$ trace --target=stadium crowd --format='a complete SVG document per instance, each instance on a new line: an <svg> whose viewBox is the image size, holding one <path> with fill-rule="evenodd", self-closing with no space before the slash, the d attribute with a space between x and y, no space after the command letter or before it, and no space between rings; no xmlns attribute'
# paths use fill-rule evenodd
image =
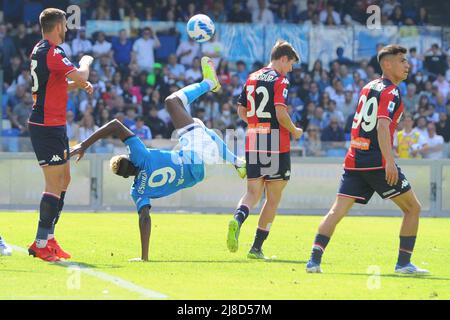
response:
<svg viewBox="0 0 450 320"><path fill-rule="evenodd" d="M236 129L243 134L246 125L239 120L236 111L236 102L249 73L261 67L262 61L249 65L242 61L230 62L223 55L223 45L217 38L202 45L191 40L179 42L178 47L163 61L155 60L155 49L165 45L150 27L140 28L140 21L187 21L194 13L205 12L216 22L306 23L330 25L347 25L363 23L367 17L365 11L368 4L379 3L382 9L382 23L398 25L427 25L428 17L425 7L410 6L407 1L386 0L382 1L277 1L259 0L237 1L149 1L129 2L122 0L84 1L7 1L3 7L4 22L0 23L0 62L4 73L2 135L12 137L28 137L27 121L33 101L31 94L32 80L28 56L34 45L42 38L36 19L43 7L53 6L65 9L69 4L79 4L82 9L82 24L89 19L130 21L131 33L123 30L111 38L100 31L88 37L85 29L68 32L62 49L74 64L84 54L94 55L95 59L89 80L96 88L92 97L81 91L70 91L67 118L68 135L72 145L86 138L95 130L113 118L117 118L144 140L169 139L174 129L164 108L164 98L179 88L202 78L199 57L206 54L214 59L222 86L219 94L208 93L189 107L190 114L203 120L207 126L221 130ZM369 81L380 76L381 71L375 55L369 60L353 61L343 56L343 49L338 47L335 60L326 66L318 59L310 70L306 64L296 66L290 76L289 111L294 122L306 130L300 142L295 142L306 156L341 156L345 153L360 89ZM434 44L425 52L417 52L416 48L408 48L411 70L408 80L398 86L407 112L399 128L406 128L395 140L399 157L443 158L450 155L450 49ZM29 151L30 145L18 143L8 139L3 151ZM92 148L96 152L112 152L116 142L111 139Z"/></svg>

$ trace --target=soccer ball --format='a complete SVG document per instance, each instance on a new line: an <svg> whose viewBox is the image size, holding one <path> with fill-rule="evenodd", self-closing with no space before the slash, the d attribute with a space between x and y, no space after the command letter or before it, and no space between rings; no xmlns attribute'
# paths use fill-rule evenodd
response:
<svg viewBox="0 0 450 320"><path fill-rule="evenodd" d="M213 22L207 15L201 14L193 15L189 20L187 24L187 32L190 38L200 43L210 40L213 35L215 31L215 27Z"/></svg>

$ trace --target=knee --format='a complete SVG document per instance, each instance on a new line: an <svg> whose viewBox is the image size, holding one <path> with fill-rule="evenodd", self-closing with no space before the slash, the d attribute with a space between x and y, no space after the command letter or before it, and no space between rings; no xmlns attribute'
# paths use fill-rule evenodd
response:
<svg viewBox="0 0 450 320"><path fill-rule="evenodd" d="M165 108L168 110L172 108L175 104L177 97L174 93L171 94L165 98Z"/></svg>
<svg viewBox="0 0 450 320"><path fill-rule="evenodd" d="M406 215L415 216L419 216L422 209L422 205L417 201L415 201L415 202L408 205L406 209L403 210L404 214Z"/></svg>
<svg viewBox="0 0 450 320"><path fill-rule="evenodd" d="M139 213L139 219L140 223L149 223L150 221L150 214L147 212L143 213Z"/></svg>

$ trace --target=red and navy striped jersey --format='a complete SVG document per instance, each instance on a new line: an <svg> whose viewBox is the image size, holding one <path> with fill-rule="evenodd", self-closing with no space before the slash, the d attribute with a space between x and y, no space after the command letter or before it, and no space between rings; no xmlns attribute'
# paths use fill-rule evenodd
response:
<svg viewBox="0 0 450 320"><path fill-rule="evenodd" d="M344 162L344 168L350 170L368 170L383 169L385 166L385 160L382 155L379 145L377 130L378 118L385 118L391 120L390 129L391 146L393 143L393 136L396 128L401 118L404 108L398 87L388 79L384 78L380 78L369 83L361 90L357 108L353 121L351 133L351 143Z"/></svg>
<svg viewBox="0 0 450 320"><path fill-rule="evenodd" d="M44 126L60 126L66 124L66 112L68 97L67 89L69 84L66 79L66 75L76 70L65 54L62 48L51 43L47 40L41 40L35 46L30 56L31 62L31 74L33 83L32 90L33 98L34 102L31 115L28 123Z"/></svg>
<svg viewBox="0 0 450 320"><path fill-rule="evenodd" d="M237 103L247 108L248 129L246 136L246 152L284 153L290 151L290 138L289 131L280 125L276 117L276 112L275 105L282 105L287 107L287 102L289 82L287 78L270 67L265 67L251 74L248 78Z"/></svg>

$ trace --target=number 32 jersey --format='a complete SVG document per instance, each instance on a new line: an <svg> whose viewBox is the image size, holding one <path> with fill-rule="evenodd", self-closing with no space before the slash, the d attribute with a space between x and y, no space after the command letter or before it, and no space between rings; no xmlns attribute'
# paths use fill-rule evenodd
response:
<svg viewBox="0 0 450 320"><path fill-rule="evenodd" d="M276 117L276 105L287 107L287 103L289 82L287 78L270 67L264 67L250 75L237 102L247 109L248 128L246 138L246 152L281 153L285 153L290 151L290 138L289 131L280 125Z"/></svg>
<svg viewBox="0 0 450 320"><path fill-rule="evenodd" d="M388 79L384 78L380 78L367 84L361 91L356 112L353 121L351 133L351 143L344 162L344 168L348 170L370 170L383 169L385 166L385 160L382 155L378 140L377 125L379 118L385 118L391 121L389 128L390 132L391 147L393 143L393 136L396 128L401 118L404 108L398 87Z"/></svg>

